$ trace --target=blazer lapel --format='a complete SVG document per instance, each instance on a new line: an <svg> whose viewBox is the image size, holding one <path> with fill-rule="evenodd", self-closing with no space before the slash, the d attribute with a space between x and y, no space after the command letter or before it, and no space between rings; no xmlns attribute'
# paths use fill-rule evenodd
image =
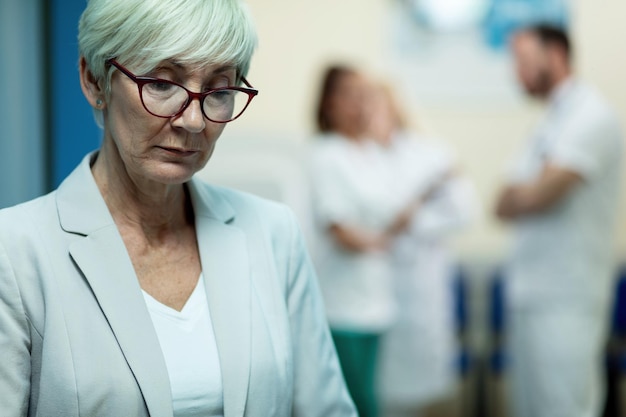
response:
<svg viewBox="0 0 626 417"><path fill-rule="evenodd" d="M70 254L88 281L128 363L142 392L150 417L172 417L173 413L168 373L156 334L131 263L122 240L116 227L113 225L93 233L70 246Z"/></svg>
<svg viewBox="0 0 626 417"><path fill-rule="evenodd" d="M201 260L210 312L217 344L222 372L224 407L224 417L242 417L245 411L250 373L251 337L251 288L247 244L245 234L238 228L228 224L234 216L234 212L228 203L215 194L210 194L204 186L197 184L192 180L190 187L196 218L196 226Z"/></svg>
<svg viewBox="0 0 626 417"><path fill-rule="evenodd" d="M65 231L85 236L70 246L70 254L86 278L110 326L142 392L146 404L151 417L173 417L169 378L158 340L137 279L131 262L122 239L91 174L90 161L95 154L87 155L79 166L61 185L57 194L57 206L61 225Z"/></svg>

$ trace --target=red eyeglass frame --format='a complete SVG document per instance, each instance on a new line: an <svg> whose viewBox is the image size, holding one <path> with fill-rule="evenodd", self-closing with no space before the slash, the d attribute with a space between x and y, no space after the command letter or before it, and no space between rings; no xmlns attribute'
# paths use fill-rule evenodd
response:
<svg viewBox="0 0 626 417"><path fill-rule="evenodd" d="M244 113L252 100L259 93L242 75L241 80L247 87L230 86L211 89L201 93L191 91L182 85L173 81L154 77L138 76L133 73L114 59L107 59L106 63L114 67L124 74L137 84L138 92L144 108L147 112L156 117L165 118L177 117L185 111L194 99L198 99L201 105L200 107L204 117L214 123L227 123L237 119ZM169 116L158 115L149 110L144 102L142 89L146 84L158 82L176 85L187 92L188 98L177 112ZM242 92L248 95L248 100L242 110L234 117L225 121L219 121L211 119L205 112L203 104L205 98L209 95L217 91L234 90Z"/></svg>

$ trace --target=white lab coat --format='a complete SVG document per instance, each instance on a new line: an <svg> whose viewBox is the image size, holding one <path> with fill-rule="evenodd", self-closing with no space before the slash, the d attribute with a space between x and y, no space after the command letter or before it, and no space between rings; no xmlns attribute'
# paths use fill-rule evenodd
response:
<svg viewBox="0 0 626 417"><path fill-rule="evenodd" d="M517 416L548 416L589 417L599 415L603 394L600 374L615 267L613 246L618 208L623 147L621 132L617 117L596 91L577 80L569 79L561 84L552 96L543 122L532 137L513 170L511 183L532 183L539 175L547 162L574 171L584 180L555 206L545 212L523 218L515 224L515 241L507 272L507 297L511 322L511 341L513 398Z"/></svg>
<svg viewBox="0 0 626 417"><path fill-rule="evenodd" d="M477 200L472 186L465 178L455 175L444 181L436 193L414 216L410 229L396 239L392 248L392 261L395 295L398 309L397 318L390 330L384 336L381 349L380 389L383 401L387 407L417 408L450 393L453 388L456 377L454 363L457 351L452 284L455 260L446 244L446 236L465 226L477 213ZM383 149L391 169L395 171L396 193L407 200L429 188L433 183L457 168L451 153L439 143L427 139L397 135L388 149Z"/></svg>

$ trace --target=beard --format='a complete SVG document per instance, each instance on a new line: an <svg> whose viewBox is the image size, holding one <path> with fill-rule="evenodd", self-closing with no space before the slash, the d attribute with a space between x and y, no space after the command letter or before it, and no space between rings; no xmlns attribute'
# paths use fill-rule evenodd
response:
<svg viewBox="0 0 626 417"><path fill-rule="evenodd" d="M533 97L541 99L548 97L553 87L553 79L552 75L548 69L544 68L545 69L540 70L537 75L532 82L526 83L525 86L527 93Z"/></svg>

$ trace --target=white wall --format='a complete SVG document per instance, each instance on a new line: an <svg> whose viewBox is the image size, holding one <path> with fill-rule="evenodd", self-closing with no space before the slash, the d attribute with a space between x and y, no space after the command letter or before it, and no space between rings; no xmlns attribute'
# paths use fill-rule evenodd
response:
<svg viewBox="0 0 626 417"><path fill-rule="evenodd" d="M578 0L577 5L576 40L578 44L578 64L579 72L587 79L591 80L604 94L616 108L620 115L622 125L626 130L626 55L624 51L623 41L626 37L626 30L623 19L626 14L626 3L622 0L605 0L600 4L591 0ZM619 249L621 257L626 259L626 168L625 171L625 180L623 184L621 218L619 229Z"/></svg>
<svg viewBox="0 0 626 417"><path fill-rule="evenodd" d="M319 0L313 1L247 0L256 19L260 40L260 46L248 78L261 92L244 117L227 128L214 158L220 159L220 147L226 153L244 144L237 139L265 140L305 142L312 130L313 108L321 71L328 62L338 60L354 63L365 68L380 68L385 55L387 0ZM456 148L466 172L475 182L486 209L490 210L501 179L506 160L511 157L529 130L538 113L537 105L521 100L518 105L461 107L455 106L421 106L415 115L427 128ZM591 0L578 0L573 3L575 7L573 32L577 50L577 65L582 75L601 89L617 108L626 122L626 56L619 42L626 38L626 28L620 20L626 15L626 3L621 0L604 0L601 5ZM457 245L463 257L476 259L496 259L505 253L508 240L507 230L487 213L484 219L458 239ZM626 255L626 215L620 230L621 253Z"/></svg>

